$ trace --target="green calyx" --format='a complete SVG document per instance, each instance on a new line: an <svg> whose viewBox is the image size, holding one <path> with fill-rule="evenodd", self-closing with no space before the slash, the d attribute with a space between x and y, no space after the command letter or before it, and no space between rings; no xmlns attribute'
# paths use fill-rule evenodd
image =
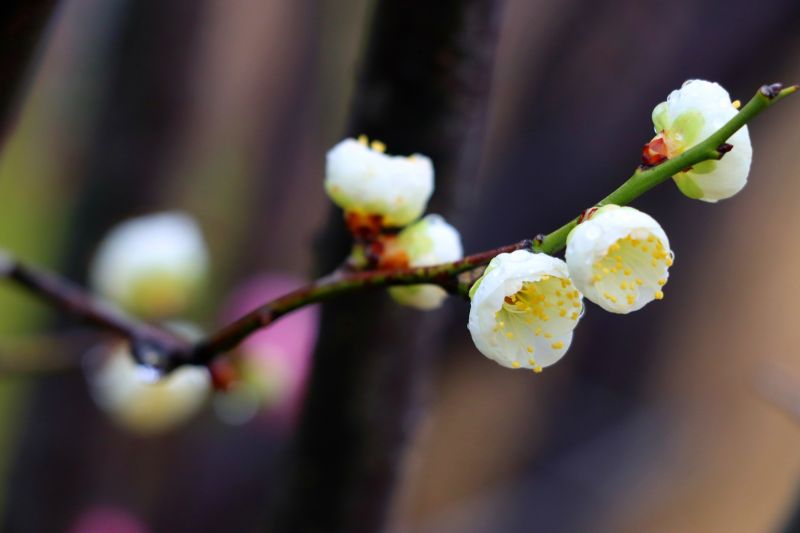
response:
<svg viewBox="0 0 800 533"><path fill-rule="evenodd" d="M400 248L406 252L413 262L414 258L421 257L433 251L434 247L434 242L429 233L429 227L430 223L424 219L409 226L400 232L397 237L397 243Z"/></svg>
<svg viewBox="0 0 800 533"><path fill-rule="evenodd" d="M681 172L683 173L676 174L673 178L676 184L683 194L692 199L703 199L704 193L702 189L692 177L689 173Z"/></svg>
<svg viewBox="0 0 800 533"><path fill-rule="evenodd" d="M694 110L685 112L671 121L668 113L669 109L667 102L663 102L655 107L652 114L652 118L655 128L658 133L666 132L666 135L670 138L672 145L681 147L678 153L696 144L705 124L705 119L701 112Z"/></svg>
<svg viewBox="0 0 800 533"><path fill-rule="evenodd" d="M698 141L699 136L705 124L705 119L700 111L687 111L677 117L669 128L671 137L678 142L685 148L695 145Z"/></svg>
<svg viewBox="0 0 800 533"><path fill-rule="evenodd" d="M486 275L497 267L495 263L495 258L489 263L483 273L474 283L470 289L468 295L471 300L475 293L482 282Z"/></svg>

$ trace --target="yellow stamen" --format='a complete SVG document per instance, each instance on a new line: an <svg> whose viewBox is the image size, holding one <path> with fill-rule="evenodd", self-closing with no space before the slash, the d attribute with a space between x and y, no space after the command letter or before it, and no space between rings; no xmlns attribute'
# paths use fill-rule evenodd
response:
<svg viewBox="0 0 800 533"><path fill-rule="evenodd" d="M559 341L558 341L554 343L550 346L554 349L562 349L564 345L563 346L563 342Z"/></svg>
<svg viewBox="0 0 800 533"><path fill-rule="evenodd" d="M662 300L664 297L664 293L661 291L656 291L655 295L655 299L658 300Z"/></svg>

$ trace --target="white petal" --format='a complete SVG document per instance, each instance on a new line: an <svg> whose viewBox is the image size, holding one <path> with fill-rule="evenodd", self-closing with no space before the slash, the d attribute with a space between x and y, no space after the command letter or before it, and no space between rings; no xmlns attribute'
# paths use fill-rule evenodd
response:
<svg viewBox="0 0 800 533"><path fill-rule="evenodd" d="M607 311L624 314L640 309L652 300L663 296L662 288L668 277L668 267L672 262L673 254L669 246L669 240L660 225L650 216L631 207L609 206L600 209L576 227L569 235L565 257L574 283L586 297Z"/></svg>
<svg viewBox="0 0 800 533"><path fill-rule="evenodd" d="M520 250L507 254L501 254L494 258L473 292L468 325L473 341L478 349L487 357L506 367L537 369L551 365L560 359L569 347L572 339L572 332L583 313L582 297L570 280L566 263L554 257ZM535 308L526 304L523 300L535 294L544 299ZM518 310L509 303L518 298L520 306Z"/></svg>
<svg viewBox="0 0 800 533"><path fill-rule="evenodd" d="M209 397L211 389L211 382L208 370L204 367L182 366L160 380L154 382L148 374L148 369L135 364L126 345L121 344L113 350L97 369L90 371L89 380L93 397L98 405L118 423L130 431L141 434L152 434L161 433L177 426L197 413Z"/></svg>
<svg viewBox="0 0 800 533"><path fill-rule="evenodd" d="M155 308L162 304L167 296L177 301L165 302L169 304L185 304L194 294L208 272L209 256L201 231L195 221L187 215L179 212L167 212L133 219L122 223L111 230L101 243L91 265L90 277L93 288L106 297L127 308L147 314L152 310L159 315ZM161 301L142 301L142 294L160 294ZM155 284L153 291L147 291L147 283ZM171 290L174 294L166 295Z"/></svg>
<svg viewBox="0 0 800 533"><path fill-rule="evenodd" d="M439 308L447 297L447 292L439 286L430 284L390 287L389 292L393 299L399 303L407 306L422 310L431 310Z"/></svg>
<svg viewBox="0 0 800 533"><path fill-rule="evenodd" d="M408 157L400 156L390 156L374 149L354 139L345 139L331 149L327 155L325 188L332 200L346 211L383 215L385 226L405 226L421 216L433 191L434 183L433 165L428 157L417 154Z"/></svg>
<svg viewBox="0 0 800 533"><path fill-rule="evenodd" d="M404 229L387 246L386 253L391 254L401 251L409 257L409 266L413 267L430 266L442 263L455 261L463 258L463 249L459 232L439 215L431 214ZM426 284L403 287L392 287L389 292L395 300L399 303L423 310L430 310L440 307L447 295L446 291L435 285Z"/></svg>
<svg viewBox="0 0 800 533"><path fill-rule="evenodd" d="M448 223L440 215L430 214L417 222L405 228L398 234L396 239L388 244L389 252L401 250L407 254L410 266L414 267L423 266L429 266L457 260L463 258L463 250L460 235L457 229Z"/></svg>

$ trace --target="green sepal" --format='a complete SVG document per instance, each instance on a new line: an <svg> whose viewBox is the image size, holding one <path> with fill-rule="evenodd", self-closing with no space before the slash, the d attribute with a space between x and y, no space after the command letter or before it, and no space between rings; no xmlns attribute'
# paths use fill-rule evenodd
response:
<svg viewBox="0 0 800 533"><path fill-rule="evenodd" d="M681 144L685 147L692 146L696 143L705 123L705 119L699 111L687 111L676 118L670 129L673 137L677 134L681 134Z"/></svg>
<svg viewBox="0 0 800 533"><path fill-rule="evenodd" d="M673 177L676 184L683 194L692 199L702 199L704 195L703 191L693 178L687 173L679 173Z"/></svg>
<svg viewBox="0 0 800 533"><path fill-rule="evenodd" d="M652 116L652 120L654 124L656 132L660 133L669 127L668 106L667 102L662 102L653 109Z"/></svg>

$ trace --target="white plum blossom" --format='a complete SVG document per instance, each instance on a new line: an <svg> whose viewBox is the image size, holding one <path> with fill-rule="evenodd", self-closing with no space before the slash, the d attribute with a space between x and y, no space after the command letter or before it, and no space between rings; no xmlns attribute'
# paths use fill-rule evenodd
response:
<svg viewBox="0 0 800 533"><path fill-rule="evenodd" d="M90 275L92 285L99 293L130 311L151 318L167 317L183 311L205 281L209 268L209 254L201 231L194 219L182 212L167 212L144 216L123 222L111 230L101 243L92 263Z"/></svg>
<svg viewBox="0 0 800 533"><path fill-rule="evenodd" d="M186 421L198 412L210 397L211 383L210 375L206 367L183 365L159 380L154 370L137 364L131 355L127 344L120 343L111 350L98 367L90 369L88 379L95 402L121 426L134 433L145 435L163 433Z"/></svg>
<svg viewBox="0 0 800 533"><path fill-rule="evenodd" d="M537 372L555 363L565 354L571 343L574 330L583 313L582 295L571 282L566 262L544 254L518 250L496 256L489 264L484 274L470 290L471 304L468 327L475 345L484 355L505 367L531 369Z"/></svg>
<svg viewBox="0 0 800 533"><path fill-rule="evenodd" d="M384 144L374 141L368 145L366 137L362 136L358 140L350 138L341 141L327 153L325 188L332 200L349 214L360 215L377 215L382 217L381 224L387 227L402 227L418 219L423 213L434 188L434 172L432 162L428 157L418 154L407 156L391 156L386 154Z"/></svg>
<svg viewBox="0 0 800 533"><path fill-rule="evenodd" d="M650 216L631 207L608 205L598 209L572 230L567 240L566 260L572 280L584 296L607 311L624 314L640 309L650 301L663 299L663 288L668 278L668 268L672 265L674 256L665 233L659 224Z"/></svg>
<svg viewBox="0 0 800 533"><path fill-rule="evenodd" d="M389 241L385 253L391 256L403 253L410 267L421 267L459 260L463 257L463 249L459 232L439 215L431 214L402 230L395 239ZM440 307L447 294L445 290L438 286L430 284L393 287L389 289L391 295L399 303L423 310L430 310Z"/></svg>
<svg viewBox="0 0 800 533"><path fill-rule="evenodd" d="M672 92L665 101L655 107L652 116L657 136L647 147L653 146L666 157L673 158L705 140L736 115L738 106L731 102L728 92L718 84L702 80L689 80L679 89ZM695 165L686 171L677 173L673 178L681 191L690 198L713 202L733 196L745 186L752 160L752 147L747 126L743 126L726 141L734 148L719 160L710 160Z"/></svg>

